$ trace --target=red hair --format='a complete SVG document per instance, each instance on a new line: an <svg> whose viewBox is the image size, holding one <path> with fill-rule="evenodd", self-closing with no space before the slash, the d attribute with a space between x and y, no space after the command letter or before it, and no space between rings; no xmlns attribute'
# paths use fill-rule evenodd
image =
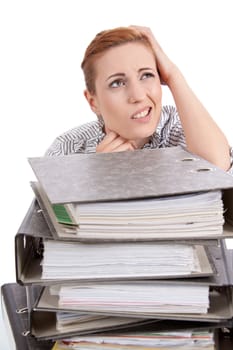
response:
<svg viewBox="0 0 233 350"><path fill-rule="evenodd" d="M83 70L86 86L89 92L93 94L95 93L95 80L96 76L95 67L95 60L103 54L104 52L113 47L122 45L131 42L140 42L151 49L154 55L154 52L150 42L147 37L147 36L132 28L128 27L119 27L112 29L103 31L97 34L88 46L85 52L81 67Z"/></svg>

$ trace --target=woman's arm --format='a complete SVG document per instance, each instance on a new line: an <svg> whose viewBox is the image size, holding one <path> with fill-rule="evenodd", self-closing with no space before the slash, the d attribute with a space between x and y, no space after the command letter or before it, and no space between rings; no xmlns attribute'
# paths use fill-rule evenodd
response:
<svg viewBox="0 0 233 350"><path fill-rule="evenodd" d="M187 148L189 151L198 155L224 170L228 170L230 167L230 148L225 136L189 86L181 72L175 64L169 59L160 46L149 28L134 26L133 27L137 30L145 34L149 39L154 49L156 57L156 61L161 80L162 83L167 85L172 93L185 135Z"/></svg>

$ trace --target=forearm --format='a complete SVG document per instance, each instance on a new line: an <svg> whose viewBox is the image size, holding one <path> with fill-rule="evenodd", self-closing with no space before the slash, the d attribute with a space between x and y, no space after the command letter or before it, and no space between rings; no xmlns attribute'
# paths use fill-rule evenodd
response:
<svg viewBox="0 0 233 350"><path fill-rule="evenodd" d="M184 131L187 147L189 151L198 155L224 170L228 170L230 166L230 162L229 145L226 138L223 133L212 118L208 112L196 96L188 85L182 74L175 65L173 71L167 84L171 90Z"/></svg>

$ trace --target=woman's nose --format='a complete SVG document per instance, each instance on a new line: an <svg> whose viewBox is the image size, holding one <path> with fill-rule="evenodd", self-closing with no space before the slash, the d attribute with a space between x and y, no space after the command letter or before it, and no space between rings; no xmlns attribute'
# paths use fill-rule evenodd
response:
<svg viewBox="0 0 233 350"><path fill-rule="evenodd" d="M128 87L128 102L131 103L135 103L139 102L143 100L145 96L145 91L143 87L141 86L140 82L137 82Z"/></svg>

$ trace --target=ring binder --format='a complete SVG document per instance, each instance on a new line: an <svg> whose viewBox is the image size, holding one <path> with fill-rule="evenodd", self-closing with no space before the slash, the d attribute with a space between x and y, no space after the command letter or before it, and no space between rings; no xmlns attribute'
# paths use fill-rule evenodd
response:
<svg viewBox="0 0 233 350"><path fill-rule="evenodd" d="M188 194L200 191L210 191L217 190L222 192L223 198L225 223L223 233L214 237L204 235L195 239L189 237L175 240L175 243L184 244L201 245L211 268L212 272L205 275L196 276L156 277L134 281L135 274L131 281L146 284L167 283L208 286L210 291L211 307L217 306L219 312L200 315L168 314L143 314L140 309L133 315L128 312L103 314L99 314L91 307L83 312L98 319L109 318L104 326L97 320L98 328L94 322L91 327L77 322L73 328L56 328L59 311L78 313L78 309L58 307L58 297L48 294L49 288L60 284L68 286L73 284L82 285L83 281L78 278L68 279L41 280L41 262L45 253L45 242L50 241L72 242L76 244L90 244L97 245L98 240L67 236L59 237L43 202L36 190L34 199L15 237L16 283L3 285L1 290L3 303L15 338L17 350L52 350L55 340L82 334L132 329L149 330L179 330L183 329L216 330L216 350L229 350L233 344L233 251L227 250L224 239L233 236L233 178L228 174L214 167L207 162L178 147L165 149L151 150L138 150L134 152L101 155L91 154L53 158L34 158L29 161L52 203L68 203L71 199L77 202L96 202L149 198L170 195ZM172 161L176 174L175 180L176 184L169 182L167 171ZM157 240L147 240L151 246L166 243L174 245L174 240L165 239ZM97 185L103 186L103 173L108 175L104 182L104 191L99 190ZM92 183L89 182L93 169L98 171ZM142 187L138 186L138 180L142 174L145 180ZM122 244L121 240L112 240L112 245ZM166 186L159 181L164 178L168 179ZM134 239L123 242L133 245ZM107 279L107 283L116 283L114 277L111 281ZM129 169L137 172L126 175ZM87 283L93 284L95 279L91 278ZM222 296L224 301L221 305L219 301ZM147 177L143 175L145 171L149 172ZM189 161L190 157L196 161ZM143 244L143 239L138 243ZM132 182L132 178L138 179ZM129 191L125 190L129 185Z"/></svg>

